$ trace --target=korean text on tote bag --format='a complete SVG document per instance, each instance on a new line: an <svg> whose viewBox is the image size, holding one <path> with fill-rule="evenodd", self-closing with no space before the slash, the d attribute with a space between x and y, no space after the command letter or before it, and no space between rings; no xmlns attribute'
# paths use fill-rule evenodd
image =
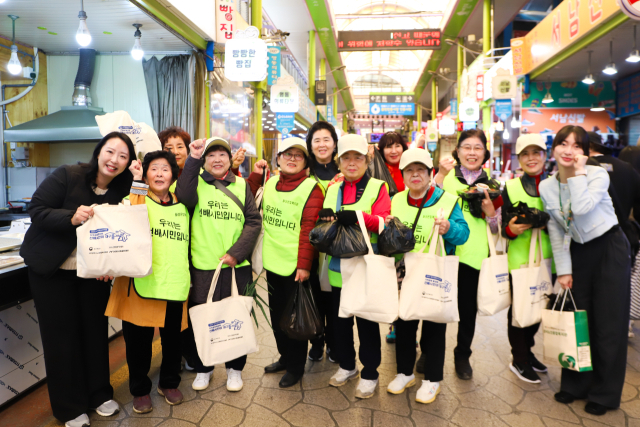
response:
<svg viewBox="0 0 640 427"><path fill-rule="evenodd" d="M483 260L480 272L477 299L478 312L480 315L491 316L507 308L511 305L511 296L509 278L508 256L506 253L498 255L496 249L496 243L490 231L489 225L487 223L487 234L490 252L490 256ZM502 238L498 236L499 241Z"/></svg>

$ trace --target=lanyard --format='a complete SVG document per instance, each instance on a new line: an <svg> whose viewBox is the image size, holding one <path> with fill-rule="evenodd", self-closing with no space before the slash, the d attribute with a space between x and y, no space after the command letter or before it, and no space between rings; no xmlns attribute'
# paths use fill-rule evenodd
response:
<svg viewBox="0 0 640 427"><path fill-rule="evenodd" d="M563 209L561 191L561 184L559 178L558 180L559 191L559 195L560 213L561 215L566 224L567 229L567 233L569 232L571 221L572 223L573 215L571 207L571 202L569 205L569 213L568 217L565 217L565 214Z"/></svg>

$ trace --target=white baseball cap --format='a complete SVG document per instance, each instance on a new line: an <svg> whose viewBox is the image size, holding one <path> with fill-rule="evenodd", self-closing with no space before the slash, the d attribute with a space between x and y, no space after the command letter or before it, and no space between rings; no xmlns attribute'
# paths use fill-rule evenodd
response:
<svg viewBox="0 0 640 427"><path fill-rule="evenodd" d="M399 164L399 168L403 170L412 163L420 163L424 165L429 169L433 169L433 161L430 154L427 150L415 147L417 148L410 148L403 152Z"/></svg>
<svg viewBox="0 0 640 427"><path fill-rule="evenodd" d="M217 137L213 137L206 140L203 155L206 154L209 149L215 146L221 146L227 151L231 154L231 147L229 143L229 142L224 139Z"/></svg>
<svg viewBox="0 0 640 427"><path fill-rule="evenodd" d="M338 157L349 151L355 151L361 154L366 155L368 152L368 144L366 140L363 136L355 134L348 134L339 138L337 146L338 150Z"/></svg>
<svg viewBox="0 0 640 427"><path fill-rule="evenodd" d="M543 136L537 133L533 133L529 134L525 134L518 137L516 144L516 155L518 155L527 147L532 145L539 147L546 152L547 148L545 140Z"/></svg>
<svg viewBox="0 0 640 427"><path fill-rule="evenodd" d="M291 138L283 139L280 143L278 149L278 155L282 153L291 148L297 148L303 151L307 158L309 154L307 149L306 142L302 139L298 137L289 137Z"/></svg>

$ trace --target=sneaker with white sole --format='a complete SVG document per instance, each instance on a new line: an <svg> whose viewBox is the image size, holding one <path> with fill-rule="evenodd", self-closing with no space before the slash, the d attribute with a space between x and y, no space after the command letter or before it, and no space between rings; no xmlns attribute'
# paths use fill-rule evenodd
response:
<svg viewBox="0 0 640 427"><path fill-rule="evenodd" d="M378 384L378 379L374 380L367 380L361 378L357 387L355 394L356 398L364 399L372 397Z"/></svg>
<svg viewBox="0 0 640 427"><path fill-rule="evenodd" d="M209 372L205 373L197 373L196 377L193 382L192 384L192 388L197 391L202 390L204 390L209 386L210 380L213 374L213 370Z"/></svg>
<svg viewBox="0 0 640 427"><path fill-rule="evenodd" d="M242 371L235 370L231 368L226 368L228 378L227 381L227 390L229 391L236 392L242 390L243 386Z"/></svg>
<svg viewBox="0 0 640 427"><path fill-rule="evenodd" d="M388 384L387 392L394 394L400 394L404 392L406 388L415 385L415 375L413 374L409 376L402 374L397 374L394 380Z"/></svg>
<svg viewBox="0 0 640 427"><path fill-rule="evenodd" d="M120 410L119 404L115 400L110 400L105 402L97 408L95 410L97 414L103 417L108 417L117 414Z"/></svg>
<svg viewBox="0 0 640 427"><path fill-rule="evenodd" d="M509 366L510 370L521 380L530 383L537 384L542 382L540 378L529 363L520 363L512 362Z"/></svg>
<svg viewBox="0 0 640 427"><path fill-rule="evenodd" d="M90 426L90 422L89 418L87 414L82 414L76 418L65 423L65 427L86 427Z"/></svg>
<svg viewBox="0 0 640 427"><path fill-rule="evenodd" d="M427 380L423 380L422 385L418 391L416 395L416 401L420 403L426 404L431 403L435 401L436 397L440 392L439 382L431 382Z"/></svg>
<svg viewBox="0 0 640 427"><path fill-rule="evenodd" d="M350 371L340 368L339 368L337 372L332 376L330 380L329 385L336 387L339 387L347 383L349 380L357 378L360 372L356 369Z"/></svg>

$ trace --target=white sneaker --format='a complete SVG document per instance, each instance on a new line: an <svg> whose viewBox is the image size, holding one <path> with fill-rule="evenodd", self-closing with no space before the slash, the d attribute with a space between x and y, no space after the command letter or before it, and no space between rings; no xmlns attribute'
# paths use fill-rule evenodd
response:
<svg viewBox="0 0 640 427"><path fill-rule="evenodd" d="M388 386L387 391L392 394L400 394L404 392L406 388L415 385L415 375L413 374L409 376L402 374L397 374L395 378Z"/></svg>
<svg viewBox="0 0 640 427"><path fill-rule="evenodd" d="M201 390L205 390L209 385L210 379L213 375L213 371L211 371L207 373L198 373L192 384L192 388L197 391Z"/></svg>
<svg viewBox="0 0 640 427"><path fill-rule="evenodd" d="M120 409L119 405L115 400L110 400L105 402L97 408L95 410L100 416L107 417L114 415L118 413Z"/></svg>
<svg viewBox="0 0 640 427"><path fill-rule="evenodd" d="M231 368L226 368L228 378L227 381L227 390L229 391L236 392L242 390L243 386L243 382L241 374L242 374L242 371L235 370Z"/></svg>
<svg viewBox="0 0 640 427"><path fill-rule="evenodd" d="M86 414L82 414L73 420L68 421L65 423L65 427L86 427L90 426L90 422L89 418Z"/></svg>
<svg viewBox="0 0 640 427"><path fill-rule="evenodd" d="M357 368L351 371L346 370L341 368L339 368L337 372L331 377L329 384L335 387L339 387L347 383L349 380L357 378L359 374Z"/></svg>
<svg viewBox="0 0 640 427"><path fill-rule="evenodd" d="M421 388L418 391L416 397L416 401L420 403L427 404L435 401L437 395L439 394L440 390L439 382L431 382L423 379Z"/></svg>
<svg viewBox="0 0 640 427"><path fill-rule="evenodd" d="M361 378L355 393L355 397L362 399L364 399L372 397L378 384L378 379L374 380L367 380Z"/></svg>

